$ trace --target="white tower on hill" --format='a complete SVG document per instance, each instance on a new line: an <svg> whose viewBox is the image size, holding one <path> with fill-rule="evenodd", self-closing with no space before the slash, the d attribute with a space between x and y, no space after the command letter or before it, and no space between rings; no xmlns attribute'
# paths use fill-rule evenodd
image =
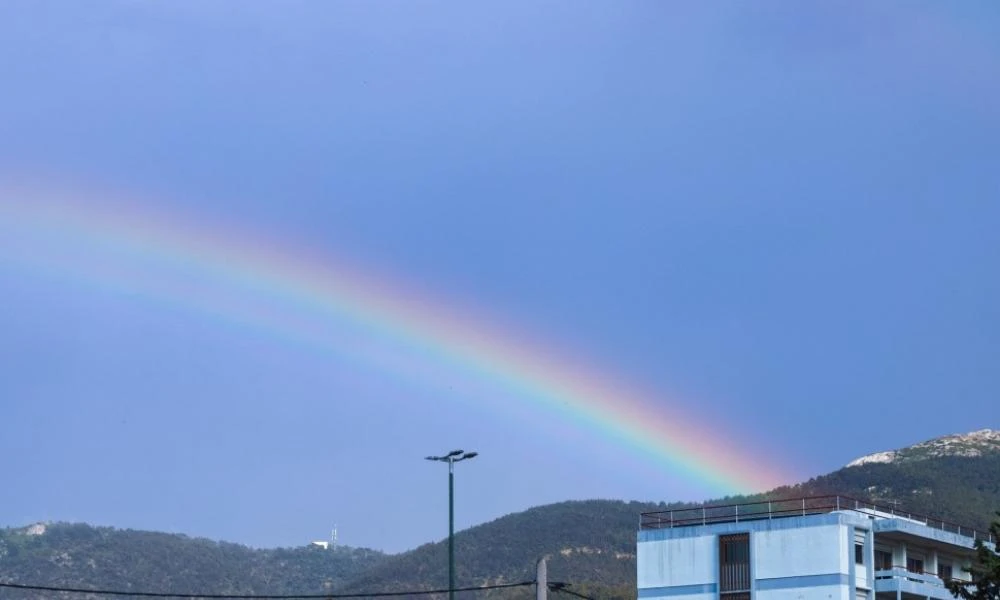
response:
<svg viewBox="0 0 1000 600"><path fill-rule="evenodd" d="M337 526L335 523L331 532L331 536L329 541L321 540L311 542L311 545L323 548L324 549L329 549L331 548L335 550L337 548L338 538L338 531Z"/></svg>

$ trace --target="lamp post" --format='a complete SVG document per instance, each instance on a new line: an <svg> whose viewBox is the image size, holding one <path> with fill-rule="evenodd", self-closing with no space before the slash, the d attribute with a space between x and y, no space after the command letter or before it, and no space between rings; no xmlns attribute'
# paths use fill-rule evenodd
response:
<svg viewBox="0 0 1000 600"><path fill-rule="evenodd" d="M426 460L445 462L448 463L449 475L449 535L448 539L449 557L449 600L454 600L455 580L454 539L454 463L464 460L471 459L477 456L478 452L465 452L462 450L454 450L443 456L427 456Z"/></svg>

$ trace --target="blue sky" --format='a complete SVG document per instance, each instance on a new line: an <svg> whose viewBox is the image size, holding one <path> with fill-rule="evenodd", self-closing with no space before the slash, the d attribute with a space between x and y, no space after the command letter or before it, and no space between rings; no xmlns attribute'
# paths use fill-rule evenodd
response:
<svg viewBox="0 0 1000 600"><path fill-rule="evenodd" d="M0 5L0 176L38 175L52 182L90 181L136 192L138 203L300 244L516 327L640 386L659 391L686 411L739 434L749 453L788 462L802 479L827 472L862 454L950 433L998 426L996 357L1000 354L1000 264L1000 10L993 2L768 3L308 2L52 2L33 0ZM715 495L698 477L648 464L620 445L539 413L528 422L478 404L496 391L467 373L442 373L440 385L427 385L373 365L333 356L173 306L44 272L0 239L0 354L5 484L0 496L0 524L62 519L175 531L264 546L301 544L339 525L341 542L397 551L445 536L447 474L421 457L462 446L482 456L459 467L457 522L463 528L538 504L574 498L697 499Z"/></svg>

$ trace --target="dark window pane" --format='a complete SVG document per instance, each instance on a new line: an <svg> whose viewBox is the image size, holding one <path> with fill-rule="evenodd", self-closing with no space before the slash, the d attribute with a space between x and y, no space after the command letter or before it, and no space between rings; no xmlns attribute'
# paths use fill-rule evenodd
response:
<svg viewBox="0 0 1000 600"><path fill-rule="evenodd" d="M750 567L749 534L737 534L733 535L720 536L719 540L720 562L720 572L719 583L720 594L726 595L726 600L740 600L742 594L733 594L733 592L747 592L750 588Z"/></svg>

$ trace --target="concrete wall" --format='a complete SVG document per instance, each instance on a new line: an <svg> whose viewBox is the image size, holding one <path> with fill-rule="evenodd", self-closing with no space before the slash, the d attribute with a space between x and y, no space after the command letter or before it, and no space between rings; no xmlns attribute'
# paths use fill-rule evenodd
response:
<svg viewBox="0 0 1000 600"><path fill-rule="evenodd" d="M718 553L717 536L711 535L667 540L639 544L637 556L637 582L639 588L704 585L717 583L718 574Z"/></svg>
<svg viewBox="0 0 1000 600"><path fill-rule="evenodd" d="M854 527L841 521L835 514L668 529L640 533L637 549L637 580L640 599L669 598L676 600L718 600L718 536L749 531L754 600L855 600L851 578L856 576L853 560Z"/></svg>
<svg viewBox="0 0 1000 600"><path fill-rule="evenodd" d="M841 585L828 585L826 586L796 587L783 589L771 590L757 590L754 597L761 600L855 600L848 596L848 587Z"/></svg>
<svg viewBox="0 0 1000 600"><path fill-rule="evenodd" d="M752 553L753 559L756 564L756 578L760 579L807 576L826 574L848 574L848 529L853 544L853 529L839 524L803 528L756 532L751 535ZM853 546L850 550L850 557L853 561Z"/></svg>
<svg viewBox="0 0 1000 600"><path fill-rule="evenodd" d="M640 598L657 598L670 596L671 600L713 600L717 599L718 555L717 535L706 534L665 540L641 542L637 548L637 581Z"/></svg>
<svg viewBox="0 0 1000 600"><path fill-rule="evenodd" d="M755 567L755 600L853 600L853 587L848 585L852 573L854 528L840 524L755 532L751 534L751 550Z"/></svg>

